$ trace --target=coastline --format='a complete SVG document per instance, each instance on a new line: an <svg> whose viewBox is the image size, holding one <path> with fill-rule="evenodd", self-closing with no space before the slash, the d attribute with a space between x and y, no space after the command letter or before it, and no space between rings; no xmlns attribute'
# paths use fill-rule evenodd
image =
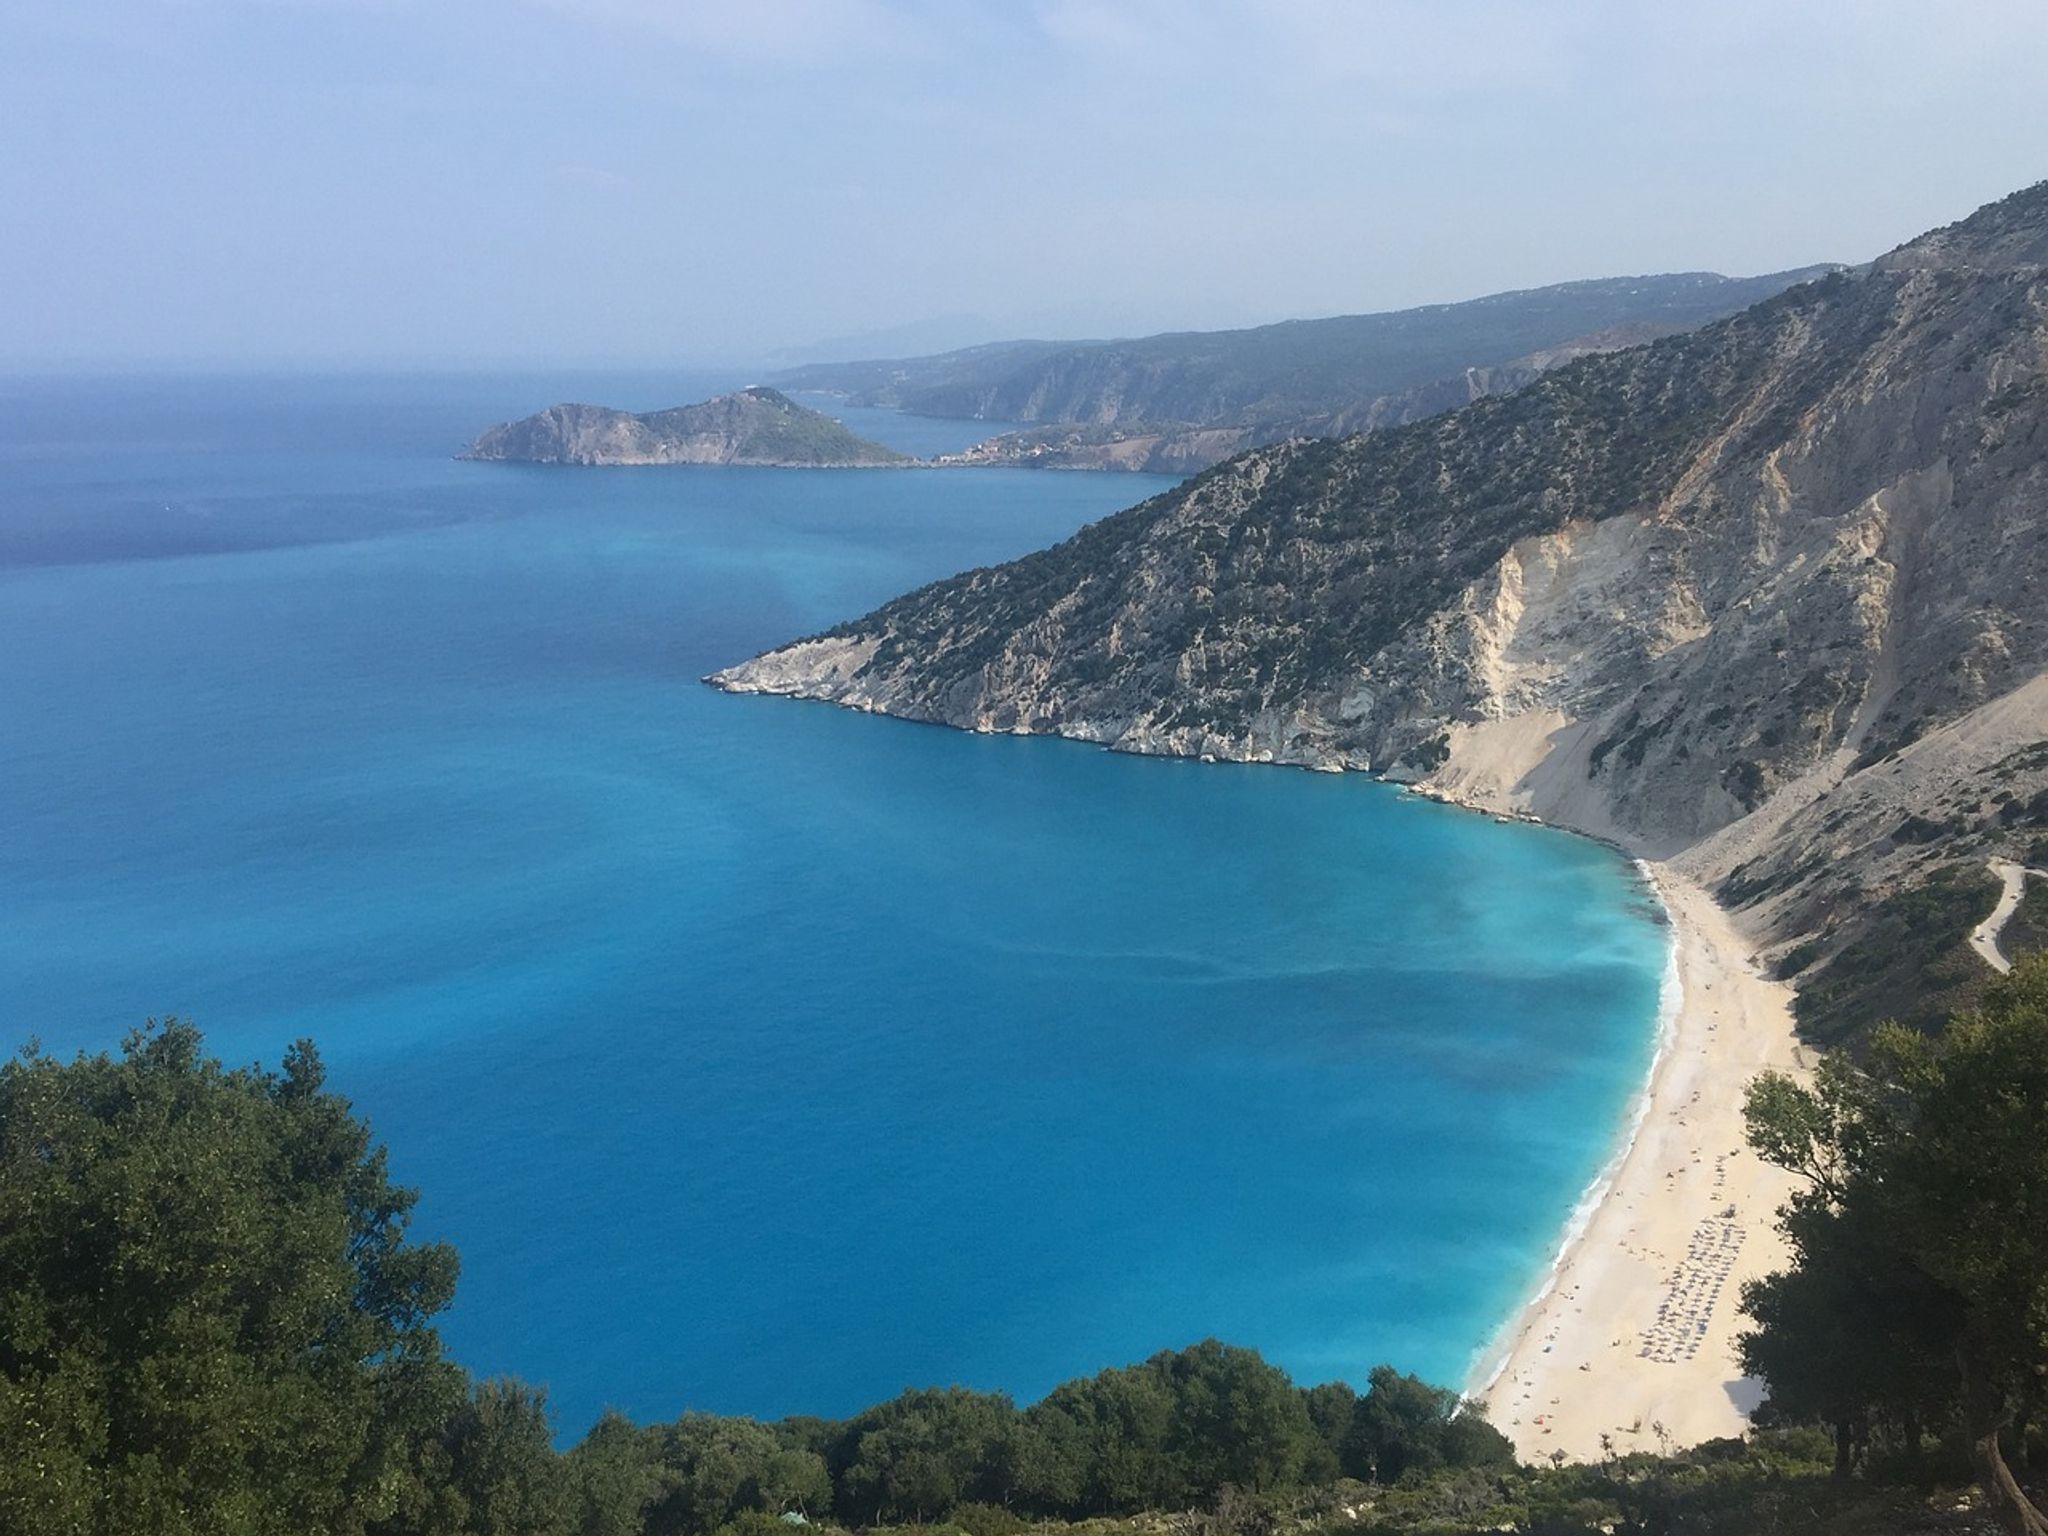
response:
<svg viewBox="0 0 2048 1536"><path fill-rule="evenodd" d="M1420 781L1367 774L1422 799L1507 821L1546 825L1605 844L1634 861L1664 908L1671 933L1657 1049L1611 1145L1615 1149L1575 1204L1543 1275L1477 1357L1463 1391L1512 1442L1522 1460L1598 1460L1609 1445L1617 1454L1744 1435L1763 1385L1741 1374L1734 1349L1741 1284L1786 1265L1786 1244L1776 1229L1776 1212L1798 1185L1794 1176L1760 1162L1745 1146L1742 1104L1748 1081L1766 1069L1807 1076L1811 1065L1796 1038L1790 984L1766 977L1729 914L1670 859L1648 859L1589 805L1535 807L1529 782L1556 730L1557 720L1541 716L1492 737ZM875 698L780 675L746 675L758 660L702 679L722 691L808 698L867 713L895 713ZM1198 760L1272 764L1325 772L1358 772L1360 765L1319 753L1288 759L1219 747ZM808 641L787 650L836 649L825 674L834 681L855 675L867 658L856 641ZM1196 754L1097 738L1068 725L1050 733L1108 750L1195 760ZM925 719L918 722L988 733L992 727Z"/></svg>
<svg viewBox="0 0 2048 1536"><path fill-rule="evenodd" d="M1582 1241L1595 1215L1611 1194L1639 1140L1655 1101L1652 1089L1670 1051L1684 997L1678 933L1648 860L1636 859L1634 865L1655 894L1667 928L1665 968L1660 983L1656 1035L1649 1064L1624 1111L1621 1132L1609 1154L1575 1202L1535 1286L1476 1354L1461 1395L1470 1402L1484 1402L1507 1370L1512 1346L1524 1331L1523 1324L1554 1295L1562 1267Z"/></svg>
<svg viewBox="0 0 2048 1536"><path fill-rule="evenodd" d="M1672 924L1671 957L1657 1048L1644 1089L1633 1103L1613 1155L1582 1197L1539 1286L1482 1354L1466 1387L1525 1459L1598 1459L1606 1436L1615 1452L1657 1448L1661 1436L1678 1445L1742 1434L1762 1392L1735 1364L1740 1283L1784 1265L1786 1249L1774 1215L1797 1181L1756 1158L1743 1144L1742 1101L1746 1083L1762 1070L1804 1071L1791 1022L1791 988L1761 975L1747 945L1709 894L1662 864L1641 863Z"/></svg>

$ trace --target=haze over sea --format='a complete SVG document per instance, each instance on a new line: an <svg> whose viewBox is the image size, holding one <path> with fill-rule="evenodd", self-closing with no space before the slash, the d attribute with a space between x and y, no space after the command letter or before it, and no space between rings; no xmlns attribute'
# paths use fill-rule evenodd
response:
<svg viewBox="0 0 2048 1536"><path fill-rule="evenodd" d="M911 1384L958 1383L1034 1397L1060 1380L1212 1335L1257 1347L1305 1380L1362 1376L1381 1360L1453 1383L1538 1277L1571 1207L1607 1155L1652 1051L1665 936L1635 871L1597 844L1427 805L1360 778L1125 758L1058 741L978 737L700 687L699 675L936 577L1038 548L1169 483L1125 476L992 471L565 470L451 462L476 429L562 398L670 405L742 380L674 376L18 379L0 384L0 1044L105 1049L150 1014L192 1017L228 1061L265 1060L309 1035L423 1197L416 1229L460 1246L464 1279L444 1333L467 1366L546 1383L568 1434L601 1410L843 1414ZM967 444L990 428L849 412L854 428L920 453Z"/></svg>

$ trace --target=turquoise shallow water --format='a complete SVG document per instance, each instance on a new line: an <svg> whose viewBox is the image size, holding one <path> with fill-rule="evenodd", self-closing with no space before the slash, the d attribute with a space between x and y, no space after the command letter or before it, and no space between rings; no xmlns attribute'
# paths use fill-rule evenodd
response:
<svg viewBox="0 0 2048 1536"><path fill-rule="evenodd" d="M419 1225L460 1245L465 1278L445 1332L467 1365L547 1382L570 1434L610 1402L646 1418L683 1410L842 1413L913 1383L959 1382L1032 1396L1059 1380L1212 1334L1259 1347L1306 1379L1362 1375L1381 1359L1452 1381L1537 1274L1571 1205L1605 1156L1651 1052L1664 937L1634 871L1595 844L1423 805L1364 779L1122 758L1067 743L977 737L701 687L701 673L936 576L1039 546L1165 482L1021 472L552 471L446 461L476 426L565 395L656 405L702 393L695 380L16 380L0 387L0 1016L8 1043L101 1048L148 1014L188 1014L229 1059L267 1058L309 1033L424 1197ZM979 428L907 421L904 440L928 451Z"/></svg>

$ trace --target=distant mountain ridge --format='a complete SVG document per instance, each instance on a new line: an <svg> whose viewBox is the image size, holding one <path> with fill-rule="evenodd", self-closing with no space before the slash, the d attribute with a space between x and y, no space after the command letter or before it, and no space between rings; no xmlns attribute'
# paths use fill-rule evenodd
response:
<svg viewBox="0 0 2048 1536"><path fill-rule="evenodd" d="M1850 271L1798 286L1696 331L1564 364L1520 390L1401 428L1254 450L1040 554L931 585L839 628L732 668L711 680L729 689L790 694L978 730L1068 736L1131 751L1369 769L1480 805L1534 813L1664 859L1717 890L1799 981L1806 1026L1821 1039L1863 1027L1879 1008L1916 1018L1912 996L1866 982L1918 945L1929 976L1996 897L1983 863L1992 854L2040 863L2048 833L2048 182Z"/></svg>
<svg viewBox="0 0 2048 1536"><path fill-rule="evenodd" d="M859 437L833 418L799 405L774 388L753 386L692 405L639 414L594 405L560 404L529 417L487 429L460 458L573 465L653 465L676 464L835 468L905 465L916 461L882 445Z"/></svg>
<svg viewBox="0 0 2048 1536"><path fill-rule="evenodd" d="M1337 436L1415 420L1484 395L1521 387L1549 367L1584 352L1630 345L1717 319L1834 268L1822 266L1750 278L1691 273L1581 281L1402 311L1290 321L1242 330L1175 333L1118 341L998 343L924 358L815 366L777 376L789 388L839 392L855 404L892 406L920 414L1049 424L1048 430L997 438L956 461L1186 472L1250 447L1301 436Z"/></svg>

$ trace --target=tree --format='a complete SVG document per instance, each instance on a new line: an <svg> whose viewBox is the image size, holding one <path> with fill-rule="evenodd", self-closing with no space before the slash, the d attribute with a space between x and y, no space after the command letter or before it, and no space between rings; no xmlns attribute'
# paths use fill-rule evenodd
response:
<svg viewBox="0 0 2048 1536"><path fill-rule="evenodd" d="M1912 1296L1914 1341L1956 1400L1988 1504L2017 1536L2048 1536L2048 1520L2016 1479L2000 1443L2048 1374L2048 956L2029 960L1987 990L1982 1008L1958 1015L1938 1038L1889 1026L1878 1031L1862 1070L1837 1057L1825 1063L1812 1089L1768 1074L1751 1087L1747 1107L1752 1145L1767 1159L1804 1175L1808 1183L1783 1216L1810 1298L1785 1288L1757 1291L1759 1329L1746 1346L1763 1365L1776 1364L1793 1395L1814 1385L1815 1374L1797 1364L1815 1354L1816 1298L1865 1307L1858 1317L1879 1323L1878 1310L1857 1298ZM1893 1348L1883 1353L1895 1365L1913 1356Z"/></svg>
<svg viewBox="0 0 2048 1536"><path fill-rule="evenodd" d="M343 1099L324 1090L322 1067L310 1043L292 1047L280 1073L222 1069L190 1026L171 1020L130 1035L118 1060L102 1054L62 1064L31 1049L0 1067L0 1530L103 1533L356 1532L422 1497L417 1449L463 1398L461 1375L443 1361L430 1319L452 1298L457 1266L452 1249L405 1241L415 1193L391 1184L385 1157Z"/></svg>
<svg viewBox="0 0 2048 1536"><path fill-rule="evenodd" d="M1453 1468L1507 1471L1519 1465L1512 1442L1488 1421L1481 1405L1462 1403L1443 1427L1440 1445L1445 1464Z"/></svg>
<svg viewBox="0 0 2048 1536"><path fill-rule="evenodd" d="M451 1528L465 1536L568 1536L572 1506L565 1464L553 1449L544 1392L510 1380L482 1383L443 1433L448 1452L448 1485L454 1497L448 1502L459 1511L459 1523Z"/></svg>
<svg viewBox="0 0 2048 1536"><path fill-rule="evenodd" d="M1358 1400L1352 1429L1343 1446L1345 1472L1362 1480L1393 1484L1408 1473L1426 1474L1444 1466L1505 1468L1515 1465L1512 1444L1456 1393L1382 1365L1371 1370L1367 1394Z"/></svg>
<svg viewBox="0 0 2048 1536"><path fill-rule="evenodd" d="M1094 1449L1087 1426L1072 1393L1058 1405L1051 1400L1069 1389L1065 1386L1021 1414L1014 1443L1019 1503L1040 1515L1065 1516L1108 1508L1094 1484Z"/></svg>
<svg viewBox="0 0 2048 1536"><path fill-rule="evenodd" d="M1161 1377L1138 1368L1103 1371L1096 1376L1061 1384L1026 1415L1051 1448L1047 1486L1069 1494L1072 1502L1063 1506L1050 1499L1048 1512L1127 1512L1182 1503L1183 1478L1167 1452L1174 1411L1173 1399Z"/></svg>
<svg viewBox="0 0 2048 1536"><path fill-rule="evenodd" d="M762 1509L774 1515L793 1513L808 1518L825 1514L831 1509L832 1487L829 1471L822 1457L814 1451L780 1448L771 1455L760 1477L758 1488Z"/></svg>
<svg viewBox="0 0 2048 1536"><path fill-rule="evenodd" d="M1384 1365L1370 1371L1367 1393L1359 1400L1348 1470L1363 1480L1391 1484L1410 1471L1427 1474L1444 1464L1441 1429L1457 1408L1456 1394Z"/></svg>
<svg viewBox="0 0 2048 1536"><path fill-rule="evenodd" d="M674 1485L661 1461L655 1434L640 1429L618 1412L606 1412L566 1458L570 1509L569 1529L577 1536L643 1536L649 1508Z"/></svg>
<svg viewBox="0 0 2048 1536"><path fill-rule="evenodd" d="M752 1419L724 1418L704 1413L690 1413L658 1432L658 1455L664 1471L665 1492L647 1515L648 1536L704 1536L744 1512L761 1510L765 1504L763 1489L781 1449L772 1430Z"/></svg>
<svg viewBox="0 0 2048 1536"><path fill-rule="evenodd" d="M952 1388L913 1390L867 1411L848 1424L836 1452L840 1513L856 1520L875 1521L909 1518L919 1522L944 1515L962 1501L1005 1503L1013 1491L1008 1484L1013 1461L1008 1452L1017 1428L1018 1413L1009 1397Z"/></svg>
<svg viewBox="0 0 2048 1536"><path fill-rule="evenodd" d="M1303 1389L1302 1397L1315 1438L1303 1470L1303 1480L1312 1485L1325 1485L1343 1475L1342 1454L1357 1411L1357 1396L1347 1383L1331 1382Z"/></svg>
<svg viewBox="0 0 2048 1536"><path fill-rule="evenodd" d="M1157 1355L1145 1367L1161 1375L1174 1403L1172 1443L1191 1494L1207 1498L1227 1484L1260 1492L1297 1481L1316 1438L1303 1399L1284 1372L1266 1363L1255 1351L1223 1345L1212 1338L1180 1352Z"/></svg>
<svg viewBox="0 0 2048 1536"><path fill-rule="evenodd" d="M1820 1421L1834 1432L1837 1480L1847 1477L1873 1419L1887 1420L1897 1429L1910 1455L1917 1455L1922 1425L1937 1421L1954 1403L1944 1386L1947 1298L1920 1269L1896 1251L1868 1211L1844 1209L1830 1200L1801 1197L1781 1218L1795 1258L1794 1268L1744 1283L1741 1306L1759 1325L1737 1339L1744 1373L1770 1382L1772 1408L1787 1419Z"/></svg>

